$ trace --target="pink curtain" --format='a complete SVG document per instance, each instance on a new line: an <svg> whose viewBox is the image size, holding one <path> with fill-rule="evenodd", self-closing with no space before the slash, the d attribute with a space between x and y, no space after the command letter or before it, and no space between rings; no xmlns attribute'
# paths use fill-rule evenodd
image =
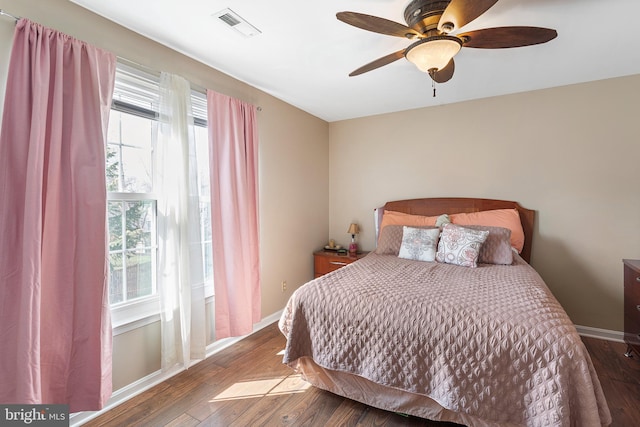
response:
<svg viewBox="0 0 640 427"><path fill-rule="evenodd" d="M111 395L111 329L108 300L106 237L105 135L115 75L115 56L70 37L22 18L17 24L10 61L0 143L0 402L30 404L68 404L71 412L100 409Z"/></svg>
<svg viewBox="0 0 640 427"><path fill-rule="evenodd" d="M214 282L215 296L215 339L242 335L252 332L253 326L261 317L260 269L259 262L258 187L258 139L255 107L238 100L209 90L207 96L210 160Z"/></svg>

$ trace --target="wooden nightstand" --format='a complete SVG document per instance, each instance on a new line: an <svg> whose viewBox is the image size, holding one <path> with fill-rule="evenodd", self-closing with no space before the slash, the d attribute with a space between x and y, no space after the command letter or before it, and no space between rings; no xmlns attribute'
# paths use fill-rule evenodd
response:
<svg viewBox="0 0 640 427"><path fill-rule="evenodd" d="M623 259L624 267L624 339L628 346L626 356L631 357L633 350L640 356L640 260Z"/></svg>
<svg viewBox="0 0 640 427"><path fill-rule="evenodd" d="M320 251L314 252L314 277L316 278L349 264L363 257L369 253L367 252L358 253L356 257L349 256L348 254L342 255L335 252L322 250Z"/></svg>

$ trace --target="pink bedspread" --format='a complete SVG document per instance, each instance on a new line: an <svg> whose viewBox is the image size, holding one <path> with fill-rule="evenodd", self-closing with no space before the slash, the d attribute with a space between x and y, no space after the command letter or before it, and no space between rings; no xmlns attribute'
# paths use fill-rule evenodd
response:
<svg viewBox="0 0 640 427"><path fill-rule="evenodd" d="M310 282L298 289L291 297L280 320L279 327L288 340L283 362L295 367L299 358L310 358L319 366L332 371L350 373L387 387L429 397L446 409L461 415L456 421L472 425L571 426L597 426L610 424L611 418L602 390L588 353L568 316L534 269L518 257L513 266L482 265L475 269L444 264L404 260L393 256L371 254L361 260Z"/></svg>

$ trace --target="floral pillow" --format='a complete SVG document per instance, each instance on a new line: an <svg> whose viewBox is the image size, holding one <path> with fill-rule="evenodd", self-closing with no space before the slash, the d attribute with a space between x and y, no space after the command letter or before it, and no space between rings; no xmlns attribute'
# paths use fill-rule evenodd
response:
<svg viewBox="0 0 640 427"><path fill-rule="evenodd" d="M513 249L511 245L511 229L500 227L473 225L466 226L466 228L489 231L489 235L481 247L478 259L479 263L506 265L511 265L513 262Z"/></svg>
<svg viewBox="0 0 640 427"><path fill-rule="evenodd" d="M423 261L434 261L435 259L438 237L441 231L437 228L418 228L403 226L402 241L398 255L399 258Z"/></svg>
<svg viewBox="0 0 640 427"><path fill-rule="evenodd" d="M445 224L440 239L436 256L436 260L440 262L469 267L476 267L481 247L489 235L489 231L485 230L476 230L459 226L452 224Z"/></svg>
<svg viewBox="0 0 640 427"><path fill-rule="evenodd" d="M374 253L381 255L391 255L398 256L402 242L403 234L403 225L388 225L381 230L376 248ZM435 229L439 229L436 227L429 226L425 227L415 227L413 228Z"/></svg>

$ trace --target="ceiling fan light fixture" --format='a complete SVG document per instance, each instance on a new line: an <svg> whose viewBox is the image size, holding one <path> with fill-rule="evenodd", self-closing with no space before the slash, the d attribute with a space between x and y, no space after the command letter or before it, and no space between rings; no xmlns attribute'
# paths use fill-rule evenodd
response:
<svg viewBox="0 0 640 427"><path fill-rule="evenodd" d="M462 46L462 42L458 37L442 35L424 38L418 41L409 46L404 56L420 70L427 73L431 70L442 70L449 62L460 50Z"/></svg>

